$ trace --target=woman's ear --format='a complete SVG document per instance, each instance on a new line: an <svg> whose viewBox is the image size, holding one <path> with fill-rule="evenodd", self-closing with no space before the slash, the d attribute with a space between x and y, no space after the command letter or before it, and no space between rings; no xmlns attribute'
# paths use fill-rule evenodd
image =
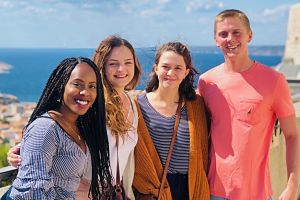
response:
<svg viewBox="0 0 300 200"><path fill-rule="evenodd" d="M187 69L185 75L185 77L189 74L190 70L191 69Z"/></svg>
<svg viewBox="0 0 300 200"><path fill-rule="evenodd" d="M156 68L158 68L157 64L154 64L153 67L154 72L156 73L158 69Z"/></svg>

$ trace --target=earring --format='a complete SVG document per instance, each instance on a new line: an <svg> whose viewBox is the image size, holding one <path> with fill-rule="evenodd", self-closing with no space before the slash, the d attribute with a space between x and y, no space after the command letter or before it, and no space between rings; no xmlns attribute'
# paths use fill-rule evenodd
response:
<svg viewBox="0 0 300 200"><path fill-rule="evenodd" d="M62 101L59 99L55 100L59 103Z"/></svg>

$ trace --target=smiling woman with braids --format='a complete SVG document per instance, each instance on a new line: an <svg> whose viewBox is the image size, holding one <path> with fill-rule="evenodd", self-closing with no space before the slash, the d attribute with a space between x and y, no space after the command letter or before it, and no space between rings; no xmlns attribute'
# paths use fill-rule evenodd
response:
<svg viewBox="0 0 300 200"><path fill-rule="evenodd" d="M85 177L91 180L89 196L93 199L99 199L105 187L110 184L111 178L109 164L109 149L105 121L105 112L103 91L100 72L97 67L90 59L84 58L67 58L60 63L51 75L36 107L31 116L30 120L25 128L20 150L22 161L16 178L7 194L6 199L75 199L75 192L79 185L81 177Z"/></svg>
<svg viewBox="0 0 300 200"><path fill-rule="evenodd" d="M130 199L134 199L132 188L132 184L133 180L135 163L134 158L134 149L137 143L138 137L137 130L138 116L136 106L132 98L128 93L128 91L134 88L139 81L141 73L141 69L133 47L127 40L117 36L110 36L101 41L93 57L94 62L96 63L101 74L104 86L104 90L106 114L107 135L109 143L109 153L112 176L112 181L108 178L109 183L116 184L117 155L116 140L117 136L121 138L119 145L119 167L120 175L124 188L126 194ZM88 189L90 186L90 180L83 178L75 198L82 200L87 198ZM18 154L18 148L20 147L14 146L8 153L8 157L7 158L11 165L18 167L21 162L21 158Z"/></svg>

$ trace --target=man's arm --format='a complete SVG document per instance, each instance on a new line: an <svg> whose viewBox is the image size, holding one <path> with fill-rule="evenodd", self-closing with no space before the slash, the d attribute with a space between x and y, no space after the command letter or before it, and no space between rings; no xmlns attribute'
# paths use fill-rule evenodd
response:
<svg viewBox="0 0 300 200"><path fill-rule="evenodd" d="M298 132L295 114L291 116L282 118L279 119L281 129L282 129L285 137L286 145L286 160L288 181L287 186L280 196L278 200L296 200L297 198L299 184L300 162L300 136Z"/></svg>

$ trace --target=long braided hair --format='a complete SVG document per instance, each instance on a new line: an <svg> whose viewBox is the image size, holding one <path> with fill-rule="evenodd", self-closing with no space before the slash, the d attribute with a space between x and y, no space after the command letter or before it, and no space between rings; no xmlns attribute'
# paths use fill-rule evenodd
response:
<svg viewBox="0 0 300 200"><path fill-rule="evenodd" d="M102 80L99 70L93 61L87 58L82 57L76 58L73 57L64 59L54 70L50 76L39 100L24 130L36 119L49 110L57 110L61 105L63 101L63 96L66 85L74 68L81 63L87 63L95 72L97 80L97 97L91 108L87 111L88 112L77 119L77 125L81 135L87 143L91 154L92 168L92 180L89 192L89 198L91 194L93 199L99 199L104 192L106 187L111 187L111 183L112 177L110 172L109 151L109 147L106 127L104 98ZM101 187L98 186L100 182Z"/></svg>

